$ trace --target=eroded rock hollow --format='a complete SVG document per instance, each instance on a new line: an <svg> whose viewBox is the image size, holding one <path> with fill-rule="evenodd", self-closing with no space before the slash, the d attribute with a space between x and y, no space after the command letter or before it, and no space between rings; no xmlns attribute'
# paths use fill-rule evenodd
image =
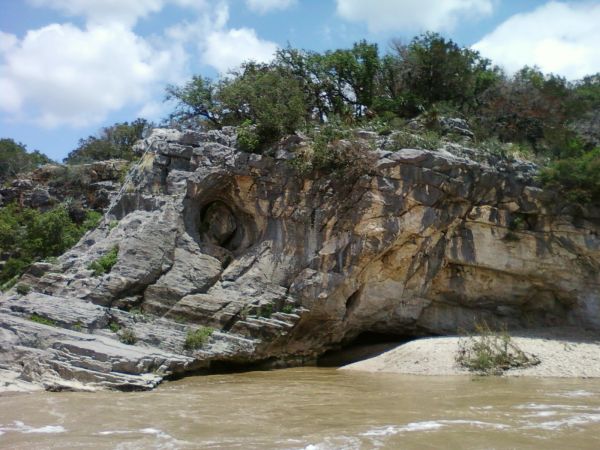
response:
<svg viewBox="0 0 600 450"><path fill-rule="evenodd" d="M103 223L54 264L37 263L21 281L32 289L24 295L12 291L1 299L2 363L16 378L42 384L51 389L107 387L126 389L152 388L165 376L178 375L221 364L304 364L365 332L399 335L453 334L481 320L513 327L573 325L600 330L600 216L597 211L570 209L559 197L536 186L533 164L477 158L475 151L451 145L437 151L392 148L393 138L357 131L356 140L372 146L376 162L361 176L315 173L301 177L289 160L308 143L293 135L268 156L237 151L235 129L206 132L183 132L162 129L136 145L143 157L112 202ZM89 265L118 246L118 260L107 274L94 275ZM215 329L203 346L194 349L185 346L188 333L201 326ZM135 344L118 342L126 329ZM46 317L53 325L31 321L31 317Z"/></svg>

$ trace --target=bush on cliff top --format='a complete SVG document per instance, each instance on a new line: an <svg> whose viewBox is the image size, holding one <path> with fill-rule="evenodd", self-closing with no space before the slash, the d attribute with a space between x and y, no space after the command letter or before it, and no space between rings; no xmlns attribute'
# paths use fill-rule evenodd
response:
<svg viewBox="0 0 600 450"><path fill-rule="evenodd" d="M557 160L552 162L540 172L540 178L544 185L557 190L561 188L565 190L570 200L581 204L592 203L600 203L600 147L579 156Z"/></svg>
<svg viewBox="0 0 600 450"><path fill-rule="evenodd" d="M238 70L214 80L197 76L182 86L167 86L167 99L175 100L175 109L169 118L176 124L187 126L191 124L217 128L227 125L241 125L247 121L256 128L243 127L239 136L241 149L258 153L285 134L302 129L305 123L310 131L317 124L330 124L337 120L348 126L364 126L376 120L384 134L389 133L393 122L423 115L434 125L442 110L468 120L475 132L475 142L497 140L501 145L530 150L533 156L552 160L569 159L551 167L545 178L579 193L577 197L596 201L594 171L578 171L577 177L569 177L564 167L577 166L580 153L592 150L586 136L575 134L573 123L600 108L600 73L575 82L527 66L513 75L508 75L479 53L434 33L425 33L404 44L394 40L387 54L381 54L377 45L361 40L350 48L321 52L305 51L289 47L278 51L270 64L246 63ZM335 158L333 147L320 148L317 142L309 168L330 166ZM435 139L419 139L409 146L436 147ZM576 153L572 144L578 141L581 148Z"/></svg>
<svg viewBox="0 0 600 450"><path fill-rule="evenodd" d="M80 139L77 148L69 153L63 162L70 165L89 163L96 161L112 159L124 159L131 160L135 159L132 149L133 145L140 140L152 125L144 119L138 118L130 123L128 122L116 123L111 126L102 128L97 136L89 136L84 139Z"/></svg>
<svg viewBox="0 0 600 450"><path fill-rule="evenodd" d="M52 160L45 155L36 150L32 152L28 152L26 146L11 139L0 139L0 181L14 178L17 174L35 169L44 164L52 163Z"/></svg>

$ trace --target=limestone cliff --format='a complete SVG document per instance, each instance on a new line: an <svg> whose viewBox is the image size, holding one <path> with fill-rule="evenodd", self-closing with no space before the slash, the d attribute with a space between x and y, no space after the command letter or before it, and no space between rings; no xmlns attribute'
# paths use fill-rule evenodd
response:
<svg viewBox="0 0 600 450"><path fill-rule="evenodd" d="M542 191L534 182L535 168L531 163L495 159L454 144L435 151L394 148L394 138L357 130L354 140L373 152L373 164L360 176L316 174L301 176L290 161L308 145L302 136L291 136L266 156L237 151L235 129L205 132L158 130L136 145L143 158L129 175L99 228L89 233L54 265L37 263L21 281L32 289L11 292L0 300L0 362L12 375L56 389L95 387L142 389L154 387L163 377L229 364L267 363L271 365L311 363L320 354L367 331L403 336L454 333L459 329L469 329L477 318L516 327L575 325L600 331L600 213L576 210L561 201L559 194ZM202 348L185 350L186 333L201 326L211 327L215 330ZM108 273L95 276L89 264L118 246L118 260ZM136 338L135 346L122 343L124 329Z"/></svg>

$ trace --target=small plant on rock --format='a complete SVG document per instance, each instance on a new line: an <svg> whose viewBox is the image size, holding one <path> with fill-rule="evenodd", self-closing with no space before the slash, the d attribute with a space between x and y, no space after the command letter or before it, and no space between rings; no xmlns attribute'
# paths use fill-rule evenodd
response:
<svg viewBox="0 0 600 450"><path fill-rule="evenodd" d="M104 274L109 272L116 263L118 259L118 246L115 246L107 253L101 257L89 264L88 269L93 270L93 276L100 276Z"/></svg>
<svg viewBox="0 0 600 450"><path fill-rule="evenodd" d="M512 340L505 328L499 332L492 331L486 322L482 321L475 326L476 335L472 335L459 341L459 348L455 361L461 366L471 371L483 375L500 375L505 371L514 368L523 368L538 365L540 361L535 355L524 353Z"/></svg>
<svg viewBox="0 0 600 450"><path fill-rule="evenodd" d="M41 316L37 314L33 314L28 318L32 321L41 324L51 326L56 326L56 322L53 320L46 317Z"/></svg>
<svg viewBox="0 0 600 450"><path fill-rule="evenodd" d="M124 329L120 332L119 336L119 340L123 343L129 345L134 345L137 341L137 336L136 336L134 331L130 329Z"/></svg>
<svg viewBox="0 0 600 450"><path fill-rule="evenodd" d="M258 308L257 313L256 312L257 317L270 318L273 312L273 305L269 304L267 304Z"/></svg>
<svg viewBox="0 0 600 450"><path fill-rule="evenodd" d="M200 348L207 342L214 331L214 329L207 327L200 327L199 329L193 330L188 331L184 345L185 350L195 350Z"/></svg>
<svg viewBox="0 0 600 450"><path fill-rule="evenodd" d="M294 306L290 304L285 304L287 305L284 305L281 311L286 314L290 314L293 313L294 309Z"/></svg>
<svg viewBox="0 0 600 450"><path fill-rule="evenodd" d="M116 322L115 321L111 321L108 325L108 328L111 332L116 333L121 329L120 325Z"/></svg>
<svg viewBox="0 0 600 450"><path fill-rule="evenodd" d="M20 283L16 286L16 290L19 295L26 295L31 291L31 287L29 285Z"/></svg>

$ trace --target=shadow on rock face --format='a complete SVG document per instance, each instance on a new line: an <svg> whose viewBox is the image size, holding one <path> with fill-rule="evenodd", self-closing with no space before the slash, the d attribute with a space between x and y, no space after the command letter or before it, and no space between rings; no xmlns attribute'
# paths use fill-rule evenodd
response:
<svg viewBox="0 0 600 450"><path fill-rule="evenodd" d="M232 240L238 228L237 218L229 207L225 204L219 201L215 201L207 206L201 216L199 227L199 231L201 239L222 247L226 247Z"/></svg>

